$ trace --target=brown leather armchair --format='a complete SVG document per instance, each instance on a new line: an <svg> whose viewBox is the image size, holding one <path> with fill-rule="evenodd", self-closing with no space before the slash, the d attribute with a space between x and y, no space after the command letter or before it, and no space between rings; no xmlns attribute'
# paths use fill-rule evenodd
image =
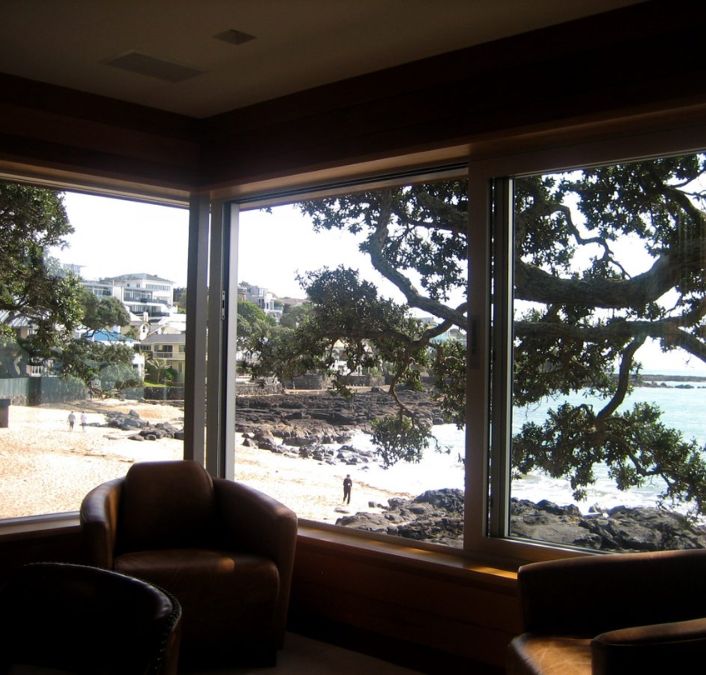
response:
<svg viewBox="0 0 706 675"><path fill-rule="evenodd" d="M508 673L512 675L540 673L562 675L586 673L607 674L690 672L691 664L703 664L706 659L706 549L653 553L615 554L529 564L520 568L518 578L525 633L513 639L509 647Z"/></svg>
<svg viewBox="0 0 706 675"><path fill-rule="evenodd" d="M104 483L91 491L84 499L81 508L81 523L87 559L91 564L118 571L153 582L173 593L179 600L183 609L182 660L199 664L250 663L275 663L277 649L283 645L297 533L297 519L294 512L261 492L235 482L211 477L199 464L189 461L170 462L145 462L133 465L125 477Z"/></svg>
<svg viewBox="0 0 706 675"><path fill-rule="evenodd" d="M30 672L102 675L175 675L177 671L181 610L178 601L171 595L143 581L110 571L86 566L61 563L32 563L16 570L0 588L0 673L21 673Z"/></svg>

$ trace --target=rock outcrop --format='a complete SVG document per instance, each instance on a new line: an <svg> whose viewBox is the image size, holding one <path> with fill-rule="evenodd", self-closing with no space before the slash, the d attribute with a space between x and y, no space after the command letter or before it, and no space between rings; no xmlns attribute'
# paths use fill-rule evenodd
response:
<svg viewBox="0 0 706 675"><path fill-rule="evenodd" d="M179 429L173 425L167 422L158 423L154 424L139 417L138 413L131 410L128 414L120 413L106 413L106 422L107 426L127 431L135 431L135 433L127 437L132 440L140 441L149 440L153 441L162 438L171 438L183 440L184 436L183 429Z"/></svg>
<svg viewBox="0 0 706 675"><path fill-rule="evenodd" d="M510 528L511 536L556 544L606 551L655 551L669 549L706 548L706 529L694 524L681 514L658 508L618 506L604 513L581 514L576 505L560 506L545 500L536 503L513 499L511 506ZM381 513L359 513L338 518L337 525L456 547L461 547L463 527L463 494L461 490L443 489L426 492L412 500L390 499L387 506L374 505L382 509Z"/></svg>
<svg viewBox="0 0 706 675"><path fill-rule="evenodd" d="M370 432L372 419L391 414L397 410L391 397L383 391L374 388L370 391L360 392L348 399L332 392L323 392L316 394L280 394L264 396L237 396L236 401L236 430L248 436L260 447L271 450L272 440L277 438L288 446L304 447L330 443L346 443L356 431ZM435 406L428 392L400 390L397 395L405 405L430 423L438 424L443 422L434 411ZM258 436L267 435L271 439L261 446Z"/></svg>
<svg viewBox="0 0 706 675"><path fill-rule="evenodd" d="M510 528L513 536L572 546L577 546L608 551L651 551L674 549L706 548L706 530L678 513L659 508L618 506L606 511L597 511L583 516L575 506L560 506L548 501L533 502L513 499L511 506Z"/></svg>

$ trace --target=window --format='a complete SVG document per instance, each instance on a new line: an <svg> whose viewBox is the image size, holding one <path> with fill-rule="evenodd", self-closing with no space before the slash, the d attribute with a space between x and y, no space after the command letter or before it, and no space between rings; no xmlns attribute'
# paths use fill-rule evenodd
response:
<svg viewBox="0 0 706 675"><path fill-rule="evenodd" d="M237 252L237 328L234 475L294 508L301 519L454 547L462 547L465 436L463 420L467 310L467 181L455 171L447 180L390 185L261 209L239 210Z"/></svg>
<svg viewBox="0 0 706 675"><path fill-rule="evenodd" d="M150 404L149 399L184 398L166 385L176 378L167 364L151 357L141 343L150 333L179 319L175 307L158 321L130 312L121 295L122 288L108 279L117 275L150 272L185 284L188 222L185 210L7 183L0 186L3 239L0 250L4 264L0 276L0 467L3 476L0 498L0 519L75 511L86 492L99 483L123 475L132 462L183 457L183 442L172 437L166 422L178 430L183 427L183 407L178 400L172 405ZM161 254L160 243L167 235L174 244L168 257Z"/></svg>
<svg viewBox="0 0 706 675"><path fill-rule="evenodd" d="M706 546L702 525L706 514L706 437L701 422L706 412L706 359L704 355L704 318L706 311L705 155L693 153L541 173L522 173L510 179L494 179L495 229L492 243L495 262L493 332L494 350L491 490L489 531L496 536L605 551L652 550Z"/></svg>

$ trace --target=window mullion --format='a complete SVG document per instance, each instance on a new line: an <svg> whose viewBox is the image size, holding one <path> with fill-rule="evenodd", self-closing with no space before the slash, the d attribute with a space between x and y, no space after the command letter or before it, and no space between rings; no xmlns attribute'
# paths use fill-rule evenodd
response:
<svg viewBox="0 0 706 675"><path fill-rule="evenodd" d="M185 379L184 458L196 461L203 465L205 461L205 445L204 440L205 412L206 350L206 331L201 329L207 324L207 286L209 223L209 201L207 197L194 195L190 203L187 315Z"/></svg>
<svg viewBox="0 0 706 675"><path fill-rule="evenodd" d="M493 304L491 366L491 410L492 422L490 466L490 490L491 494L488 526L490 536L501 537L507 536L509 520L510 475L511 467L510 454L512 399L511 393L512 371L512 300L513 274L512 233L513 229L512 180L507 178L499 178L493 180L492 228L493 248Z"/></svg>

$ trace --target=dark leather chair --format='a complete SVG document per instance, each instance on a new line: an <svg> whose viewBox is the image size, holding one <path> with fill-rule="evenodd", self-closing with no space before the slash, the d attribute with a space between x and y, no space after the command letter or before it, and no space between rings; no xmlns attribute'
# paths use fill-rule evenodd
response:
<svg viewBox="0 0 706 675"><path fill-rule="evenodd" d="M518 578L525 633L513 639L509 647L508 673L512 675L536 673L563 675L587 673L606 674L693 672L691 664L698 664L699 670L706 661L706 549L653 553L615 554L529 564L520 568Z"/></svg>
<svg viewBox="0 0 706 675"><path fill-rule="evenodd" d="M297 517L291 510L259 491L235 482L211 477L203 467L192 461L168 462L145 462L133 465L125 477L105 483L92 490L84 499L81 508L81 522L87 559L93 565L115 570L150 581L168 590L178 598L183 608L182 661L201 665L243 663L273 664L277 649L283 645L297 533Z"/></svg>
<svg viewBox="0 0 706 675"><path fill-rule="evenodd" d="M32 563L19 569L8 578L0 590L0 673L71 673L81 675L174 675L177 671L180 630L181 607L174 597L146 582L110 571L80 565L57 563Z"/></svg>

